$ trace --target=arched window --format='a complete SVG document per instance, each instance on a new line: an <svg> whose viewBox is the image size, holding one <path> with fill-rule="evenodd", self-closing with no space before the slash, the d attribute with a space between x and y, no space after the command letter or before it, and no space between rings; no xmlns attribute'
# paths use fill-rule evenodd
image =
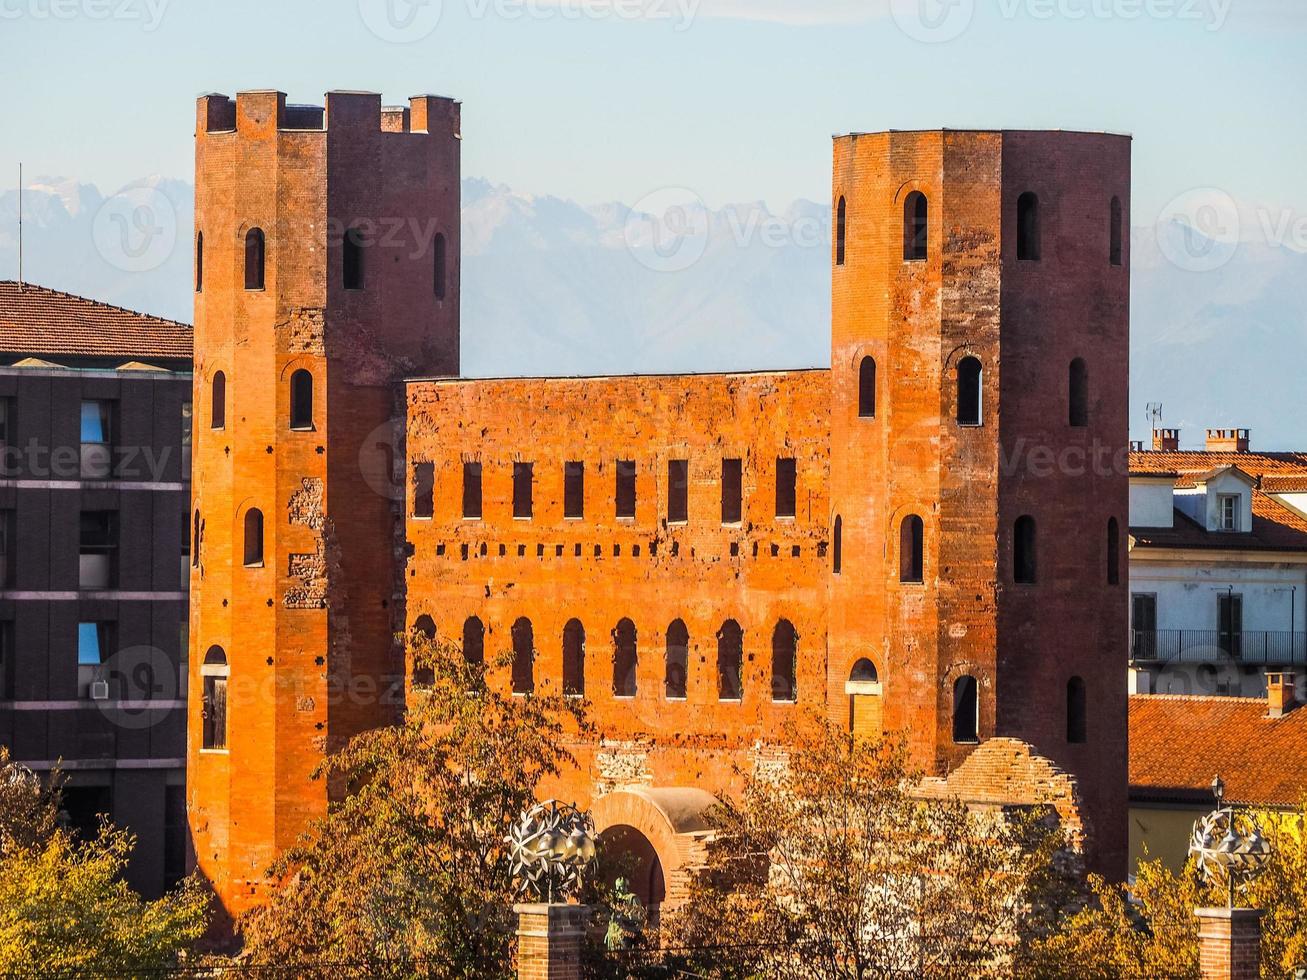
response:
<svg viewBox="0 0 1307 980"><path fill-rule="evenodd" d="M635 697L637 692L637 670L638 662L636 629L631 619L623 618L617 625L613 632L614 648L613 673L613 692L616 697Z"/></svg>
<svg viewBox="0 0 1307 980"><path fill-rule="evenodd" d="M484 626L478 617L472 616L467 619L463 626L463 641L462 646L465 663L476 665L484 664Z"/></svg>
<svg viewBox="0 0 1307 980"><path fill-rule="evenodd" d="M212 429L225 429L226 380L224 372L218 370L213 377L211 385L211 400L210 423Z"/></svg>
<svg viewBox="0 0 1307 980"><path fill-rule="evenodd" d="M842 196L838 199L836 225L836 265L845 265L846 240L847 212L846 199Z"/></svg>
<svg viewBox="0 0 1307 980"><path fill-rule="evenodd" d="M1109 257L1111 265L1118 266L1122 265L1123 215L1121 202L1119 197L1113 196L1110 203Z"/></svg>
<svg viewBox="0 0 1307 980"><path fill-rule="evenodd" d="M413 630L415 635L414 656L415 663L412 674L412 685L417 688L431 688L435 682L435 672L430 660L435 655L434 642L436 635L436 627L433 619L428 615L421 615L414 621Z"/></svg>
<svg viewBox="0 0 1307 980"><path fill-rule="evenodd" d="M665 696L669 699L685 699L687 695L688 667L688 649L689 637L687 628L684 622L678 618L669 625L666 635L665 658Z"/></svg>
<svg viewBox="0 0 1307 980"><path fill-rule="evenodd" d="M1120 540L1119 525L1115 516L1108 519L1107 530L1107 581L1109 585L1118 585L1120 581Z"/></svg>
<svg viewBox="0 0 1307 980"><path fill-rule="evenodd" d="M1084 680L1078 676L1074 676L1069 679L1066 692L1067 728L1066 738L1069 743L1078 744L1087 742L1087 719L1086 688Z"/></svg>
<svg viewBox="0 0 1307 980"><path fill-rule="evenodd" d="M878 681L878 673L873 662L867 658L861 658L855 664L850 675L850 681L857 683L873 683Z"/></svg>
<svg viewBox="0 0 1307 980"><path fill-rule="evenodd" d="M293 372L290 382L290 428L294 430L312 430L314 426L314 381L312 373L304 368Z"/></svg>
<svg viewBox="0 0 1307 980"><path fill-rule="evenodd" d="M959 425L970 426L980 426L983 420L983 370L980 360L973 356L967 356L959 360L956 370L957 410L957 421Z"/></svg>
<svg viewBox="0 0 1307 980"><path fill-rule="evenodd" d="M907 196L904 205L903 256L905 261L918 261L927 259L928 233L928 204L926 196L918 191L914 191Z"/></svg>
<svg viewBox="0 0 1307 980"><path fill-rule="evenodd" d="M563 629L563 693L567 695L582 696L585 688L584 673L585 647L585 634L583 624L578 619L570 619Z"/></svg>
<svg viewBox="0 0 1307 980"><path fill-rule="evenodd" d="M728 701L737 701L742 699L743 691L743 631L735 620L727 620L717 634L718 648L718 666L719 700Z"/></svg>
<svg viewBox="0 0 1307 980"><path fill-rule="evenodd" d="M833 557L832 562L832 568L833 574L841 574L842 570L842 517L837 515L834 522L833 532L832 553Z"/></svg>
<svg viewBox="0 0 1307 980"><path fill-rule="evenodd" d="M846 693L849 697L849 729L852 734L865 738L879 738L882 734L882 701L877 670L869 658L861 658L855 663L846 686Z"/></svg>
<svg viewBox="0 0 1307 980"><path fill-rule="evenodd" d="M1039 202L1036 193L1027 191L1020 195L1017 202L1017 260L1037 261L1041 258Z"/></svg>
<svg viewBox="0 0 1307 980"><path fill-rule="evenodd" d="M534 650L533 630L530 620L520 617L511 627L511 635L513 652L512 669L512 693L519 695L531 694L534 690L534 678L533 674Z"/></svg>
<svg viewBox="0 0 1307 980"><path fill-rule="evenodd" d="M1081 358L1077 357L1070 362L1068 375L1069 405L1069 424L1073 427L1087 427L1089 412L1089 382L1086 362Z"/></svg>
<svg viewBox="0 0 1307 980"><path fill-rule="evenodd" d="M263 290L265 285L265 239L263 231L258 228L252 228L247 233L245 240L245 259L244 280L245 290Z"/></svg>
<svg viewBox="0 0 1307 980"><path fill-rule="evenodd" d="M204 239L202 231L198 231L196 236L195 257L195 291L198 293L203 291L203 281Z"/></svg>
<svg viewBox="0 0 1307 980"><path fill-rule="evenodd" d="M350 228L345 232L342 252L343 274L343 285L346 290L360 290L364 288L364 235L359 229Z"/></svg>
<svg viewBox="0 0 1307 980"><path fill-rule="evenodd" d="M207 651L201 668L202 686L202 750L225 750L227 725L227 690L229 675L229 668L224 649L215 645Z"/></svg>
<svg viewBox="0 0 1307 980"><path fill-rule="evenodd" d="M794 702L797 698L796 659L797 633L790 621L782 619L774 628L772 640L772 700L776 702Z"/></svg>
<svg viewBox="0 0 1307 980"><path fill-rule="evenodd" d="M875 416L877 396L876 383L876 363L873 357L867 356L861 360L859 368L859 380L858 413L860 418L871 418Z"/></svg>
<svg viewBox="0 0 1307 980"><path fill-rule="evenodd" d="M1013 533L1013 571L1014 581L1019 584L1032 584L1036 582L1037 569L1036 564L1036 524L1034 518L1028 515L1023 515L1016 520Z"/></svg>
<svg viewBox="0 0 1307 980"><path fill-rule="evenodd" d="M446 240L443 234L437 233L433 240L433 282L434 294L437 300L444 300L446 296L447 285L446 254Z"/></svg>
<svg viewBox="0 0 1307 980"><path fill-rule="evenodd" d="M248 567L257 566L262 566L264 562L264 524L262 511L253 507L245 512L244 523L244 565Z"/></svg>
<svg viewBox="0 0 1307 980"><path fill-rule="evenodd" d="M904 583L922 583L924 579L924 524L922 518L914 514L910 514L903 519L900 529L900 581Z"/></svg>
<svg viewBox="0 0 1307 980"><path fill-rule="evenodd" d="M979 706L978 687L976 679L969 675L963 675L954 682L953 693L953 707L952 726L954 743L963 744L977 743L979 739Z"/></svg>

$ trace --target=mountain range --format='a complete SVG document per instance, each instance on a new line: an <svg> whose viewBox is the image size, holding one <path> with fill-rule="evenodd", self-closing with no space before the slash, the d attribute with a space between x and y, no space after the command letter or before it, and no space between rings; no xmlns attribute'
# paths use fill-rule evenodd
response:
<svg viewBox="0 0 1307 980"><path fill-rule="evenodd" d="M803 199L776 213L759 201L712 208L685 192L668 191L632 205L612 203L590 206L471 178L463 182L463 371L468 376L650 373L823 366L829 364L829 208ZM1264 241L1210 242L1176 219L1132 230L1131 430L1135 439L1147 433L1146 403L1162 402L1164 425L1181 428L1183 444L1200 446L1205 427L1250 426L1255 448L1306 449L1307 386L1300 380L1307 341L1307 253ZM187 182L148 177L106 198L94 185L64 178L40 178L26 183L24 205L24 275L29 281L173 319L190 320L193 189ZM0 195L0 278L17 274L17 191Z"/></svg>

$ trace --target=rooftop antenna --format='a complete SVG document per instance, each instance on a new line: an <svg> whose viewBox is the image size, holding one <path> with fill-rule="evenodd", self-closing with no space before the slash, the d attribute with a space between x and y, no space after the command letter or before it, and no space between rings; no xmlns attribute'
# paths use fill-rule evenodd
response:
<svg viewBox="0 0 1307 980"><path fill-rule="evenodd" d="M18 288L21 293L24 287L23 271L23 166L20 160L19 164L18 189Z"/></svg>
<svg viewBox="0 0 1307 980"><path fill-rule="evenodd" d="M1158 402L1149 402L1146 411L1151 424L1152 431L1155 431L1159 428L1162 420L1162 403Z"/></svg>

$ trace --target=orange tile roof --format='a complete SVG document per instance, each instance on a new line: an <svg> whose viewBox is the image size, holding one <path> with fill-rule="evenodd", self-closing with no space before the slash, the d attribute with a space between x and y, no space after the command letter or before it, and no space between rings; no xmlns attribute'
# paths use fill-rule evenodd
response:
<svg viewBox="0 0 1307 980"><path fill-rule="evenodd" d="M1267 475L1262 477L1262 489L1269 493L1302 493L1307 492L1307 474L1301 475Z"/></svg>
<svg viewBox="0 0 1307 980"><path fill-rule="evenodd" d="M1172 451L1149 450L1134 450L1129 453L1129 469L1132 474L1160 474L1172 472L1179 474L1203 473L1228 466L1236 466L1253 477L1259 477L1269 474L1287 474L1307 477L1307 453L1297 452Z"/></svg>
<svg viewBox="0 0 1307 980"><path fill-rule="evenodd" d="M192 329L189 325L127 310L97 301L30 284L20 285L13 281L0 281L0 353L37 355L142 359L157 358L191 360L193 347Z"/></svg>
<svg viewBox="0 0 1307 980"><path fill-rule="evenodd" d="M1307 797L1307 707L1301 706L1276 720L1267 716L1267 700L1218 696L1136 695L1129 698L1129 778L1131 799L1210 801L1210 784L1217 773L1225 781L1227 801L1268 806L1294 806Z"/></svg>

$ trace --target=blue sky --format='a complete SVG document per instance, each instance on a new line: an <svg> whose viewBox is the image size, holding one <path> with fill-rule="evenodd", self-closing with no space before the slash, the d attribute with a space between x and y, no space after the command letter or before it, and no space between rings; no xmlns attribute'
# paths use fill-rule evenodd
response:
<svg viewBox="0 0 1307 980"><path fill-rule="evenodd" d="M464 100L464 173L585 202L634 201L666 185L692 188L711 205L762 198L777 209L798 196L821 200L828 195L831 133L894 127L1058 127L1126 131L1135 134L1135 224L1146 224L1173 196L1194 186L1216 186L1241 201L1307 215L1307 118L1301 103L1307 88L1307 10L1300 0L589 0L582 16L565 17L557 5L586 0L444 0L434 29L425 34L433 7L408 8L405 0L0 0L0 186L12 187L20 155L29 173L66 175L100 184L106 192L147 173L190 179L195 94L277 86L295 101L317 101L329 87L380 90L389 103L428 90ZM367 25L401 22L410 13L423 37L408 44L385 41ZM927 15L940 14L948 40L919 41L921 2Z"/></svg>

